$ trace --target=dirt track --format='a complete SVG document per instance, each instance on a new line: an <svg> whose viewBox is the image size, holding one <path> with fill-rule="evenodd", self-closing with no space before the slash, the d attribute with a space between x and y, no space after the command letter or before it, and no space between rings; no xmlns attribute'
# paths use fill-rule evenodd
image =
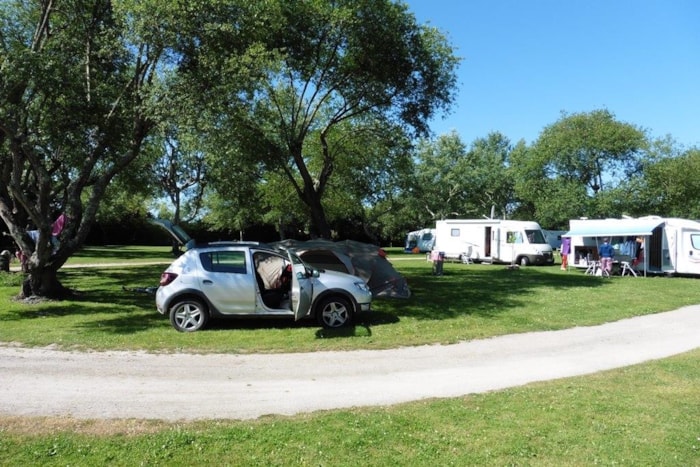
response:
<svg viewBox="0 0 700 467"><path fill-rule="evenodd" d="M391 404L434 397L452 397L521 385L531 382L591 373L673 355L700 347L700 306L691 306L676 311L624 320L599 326L575 328L561 331L518 334L445 346L436 345L376 351L327 352L272 355L226 355L152 354L133 352L64 352L46 348L23 348L0 343L0 415L41 416L69 416L80 419L121 419L126 418L176 420L214 419L251 419L267 414L292 414L327 409Z"/></svg>

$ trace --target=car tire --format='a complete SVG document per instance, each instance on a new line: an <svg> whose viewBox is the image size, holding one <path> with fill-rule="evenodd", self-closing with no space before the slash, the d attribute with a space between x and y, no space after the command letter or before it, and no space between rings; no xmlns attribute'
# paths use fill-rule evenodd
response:
<svg viewBox="0 0 700 467"><path fill-rule="evenodd" d="M339 296L333 296L322 299L317 308L316 317L317 323L325 328L338 328L349 325L352 320L353 309L350 302L346 298Z"/></svg>
<svg viewBox="0 0 700 467"><path fill-rule="evenodd" d="M522 256L520 260L520 265L523 266L529 266L530 264L529 258L526 256Z"/></svg>
<svg viewBox="0 0 700 467"><path fill-rule="evenodd" d="M170 309L169 313L171 325L180 332L193 332L201 329L205 327L209 318L209 314L206 306L200 299L189 298L176 302Z"/></svg>

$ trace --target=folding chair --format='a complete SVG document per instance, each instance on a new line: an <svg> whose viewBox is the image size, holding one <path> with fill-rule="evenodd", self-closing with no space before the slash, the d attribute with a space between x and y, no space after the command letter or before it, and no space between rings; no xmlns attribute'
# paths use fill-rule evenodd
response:
<svg viewBox="0 0 700 467"><path fill-rule="evenodd" d="M626 274L630 274L634 276L634 277L638 277L636 272L630 263L631 262L624 261L620 263L621 265L621 276L625 276Z"/></svg>

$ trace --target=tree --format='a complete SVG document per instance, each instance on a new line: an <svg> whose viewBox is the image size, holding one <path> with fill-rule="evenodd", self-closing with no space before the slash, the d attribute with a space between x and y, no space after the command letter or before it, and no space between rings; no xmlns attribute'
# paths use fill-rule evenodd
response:
<svg viewBox="0 0 700 467"><path fill-rule="evenodd" d="M493 132L484 138L479 138L473 142L467 156L469 168L465 175L468 185L469 199L472 211L476 215L490 213L493 208L496 213L500 213L508 219L512 213L514 197L512 176L508 168L510 163L510 155L512 148L509 139L497 132Z"/></svg>
<svg viewBox="0 0 700 467"><path fill-rule="evenodd" d="M536 142L534 149L538 157L548 168L551 174L557 177L585 185L593 195L604 189L607 183L615 184L638 170L639 156L646 143L645 135L641 130L629 124L616 121L614 115L606 110L596 110L591 112L568 115L564 113L559 121L545 128Z"/></svg>
<svg viewBox="0 0 700 467"><path fill-rule="evenodd" d="M192 145L190 139L186 135L185 137L174 128L169 128L160 139L161 143L158 147L162 149L161 156L152 167L156 182L162 194L166 195L174 211L172 221L176 224L194 220L200 212L206 184L206 166L204 154L197 148L197 144Z"/></svg>
<svg viewBox="0 0 700 467"><path fill-rule="evenodd" d="M162 63L164 46L155 40L147 44L138 39L135 19L128 10L121 10L107 0L77 0L66 3L18 1L5 1L0 7L0 160L0 215L18 246L29 255L27 266L29 274L23 289L24 294L59 297L67 292L57 279L56 271L82 244L94 223L99 207L111 181L139 156L141 147L154 125L154 112L157 107L157 72ZM60 248L52 249L52 222L59 213L65 213L68 220L59 238ZM39 232L35 243L26 234L27 223ZM128 2L120 2L121 7L128 8Z"/></svg>
<svg viewBox="0 0 700 467"><path fill-rule="evenodd" d="M466 147L457 133L453 130L451 133L439 136L435 141L425 139L419 142L417 153L416 173L414 174L415 184L408 193L404 194L413 211L424 215L420 217L419 225L434 224L435 220L458 216L463 217L468 214L464 209L468 204L469 185L466 174L469 170Z"/></svg>
<svg viewBox="0 0 700 467"><path fill-rule="evenodd" d="M654 214L664 216L696 219L700 218L700 149L692 148L685 151L679 156L661 159L646 167L644 171L645 192L648 200L648 214Z"/></svg>
<svg viewBox="0 0 700 467"><path fill-rule="evenodd" d="M208 111L217 114L217 131L226 132L228 141L239 149L247 164L283 175L306 208L315 234L328 239L331 232L324 201L337 168L355 158L338 146L348 124L362 126L369 121L383 122L423 134L427 133L429 120L439 111L448 109L453 100L457 60L443 35L433 28L419 26L403 4L387 0L355 0L290 2L279 0L252 5L241 3L238 8L220 12L219 22L234 24L228 34L214 37L204 34L185 46L198 52L190 67L192 86L208 105ZM258 46L246 48L249 68L233 66L227 58L241 44L240 33L257 29ZM236 81L253 77L261 65L266 68L248 92L242 93Z"/></svg>
<svg viewBox="0 0 700 467"><path fill-rule="evenodd" d="M419 144L414 176L415 184L406 196L413 211L423 212L429 214L417 222L414 227L434 224L435 220L458 217L466 218L488 216L493 211L499 215L507 216L513 200L513 184L508 168L511 146L509 140L499 133L493 132L486 137L475 139L468 149L455 131L438 137L435 141L424 140Z"/></svg>
<svg viewBox="0 0 700 467"><path fill-rule="evenodd" d="M606 110L597 110L587 113L563 114L560 120L544 129L533 146L528 151L519 151L512 161L516 182L515 187L518 198L534 208L536 220L544 226L555 228L566 224L569 219L583 216L596 217L621 215L611 211L605 193L639 171L641 158L647 143L644 132L630 124L617 121L612 113Z"/></svg>

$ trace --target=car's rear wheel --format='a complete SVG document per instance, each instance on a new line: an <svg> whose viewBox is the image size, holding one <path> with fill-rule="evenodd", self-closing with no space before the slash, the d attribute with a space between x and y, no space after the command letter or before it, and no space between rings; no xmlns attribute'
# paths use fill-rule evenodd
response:
<svg viewBox="0 0 700 467"><path fill-rule="evenodd" d="M176 302L170 309L170 322L174 328L181 332L192 332L204 328L208 321L209 315L206 305L201 300L190 298Z"/></svg>
<svg viewBox="0 0 700 467"><path fill-rule="evenodd" d="M316 317L318 323L325 328L338 328L348 325L352 320L353 309L349 301L341 296L334 296L323 299L317 308Z"/></svg>

